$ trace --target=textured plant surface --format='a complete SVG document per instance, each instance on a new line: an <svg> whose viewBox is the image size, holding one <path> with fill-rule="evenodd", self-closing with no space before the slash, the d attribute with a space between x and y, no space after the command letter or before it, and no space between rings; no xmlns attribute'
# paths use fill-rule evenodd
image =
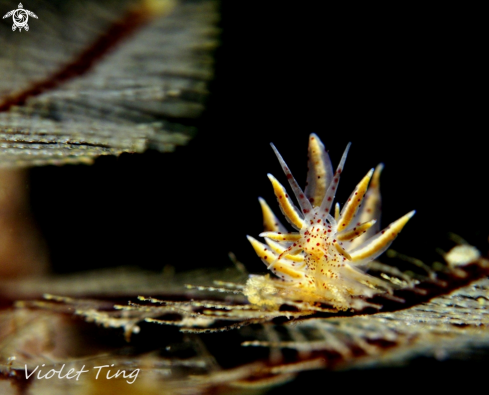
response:
<svg viewBox="0 0 489 395"><path fill-rule="evenodd" d="M39 17L29 35L13 34L7 22L0 24L2 78L0 82L0 167L90 162L99 155L117 155L123 152L141 152L150 147L162 151L171 151L177 145L184 145L193 134L192 121L202 113L204 100L207 95L207 83L213 76L213 58L211 52L217 44L217 9L214 1L128 0L124 1L105 1L37 2ZM0 9L8 8L12 2L0 1Z"/></svg>

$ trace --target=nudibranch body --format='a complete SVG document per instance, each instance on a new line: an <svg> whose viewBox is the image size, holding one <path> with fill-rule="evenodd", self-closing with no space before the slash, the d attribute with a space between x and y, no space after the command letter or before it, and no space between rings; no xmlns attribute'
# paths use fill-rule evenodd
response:
<svg viewBox="0 0 489 395"><path fill-rule="evenodd" d="M379 226L380 206L379 178L382 166L370 170L358 184L341 210L337 202L332 213L333 203L350 144L349 143L335 172L323 144L315 134L311 134L309 142L309 165L306 189L302 191L280 154L272 144L274 150L299 204L300 210L296 207L279 181L269 174L270 179L281 210L287 220L298 232L289 232L280 222L264 200L260 198L264 221L265 232L259 235L265 239L266 245L248 236L255 251L265 264L277 277L263 276L250 276L244 291L250 303L270 309L276 309L284 303L300 303L301 307L307 306L330 305L334 310L361 309L370 305L365 299L380 293L388 294L392 292L392 284L365 273L366 265L385 251L415 212L411 211L381 231Z"/></svg>

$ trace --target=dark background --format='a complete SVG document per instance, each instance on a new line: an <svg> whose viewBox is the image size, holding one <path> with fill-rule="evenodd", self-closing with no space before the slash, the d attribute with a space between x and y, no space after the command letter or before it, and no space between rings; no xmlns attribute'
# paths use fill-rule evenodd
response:
<svg viewBox="0 0 489 395"><path fill-rule="evenodd" d="M245 238L246 234L257 236L262 230L262 220L257 197L262 195L279 214L267 175L269 171L285 184L286 180L269 145L273 141L301 184L305 183L308 135L313 131L323 140L336 167L347 143L353 142L337 197L341 205L361 178L381 161L386 165L381 180L384 226L413 209L418 211L393 246L397 250L428 261L439 259L433 251L443 245L449 231L457 233L485 251L487 242L489 218L485 188L487 167L485 135L488 128L481 123L483 107L478 95L477 52L469 44L477 32L457 10L395 7L391 9L353 6L337 7L318 7L310 3L298 3L292 8L280 3L265 5L261 2L227 1L222 6L222 44L216 53L216 77L212 84L206 113L198 123L200 133L186 146L166 154L155 152L98 158L93 166L48 166L31 170L32 207L39 226L49 246L55 272L69 272L111 266L128 265L160 270L166 265L174 265L177 270L228 265L227 253L232 250L251 272L263 271L264 267Z"/></svg>

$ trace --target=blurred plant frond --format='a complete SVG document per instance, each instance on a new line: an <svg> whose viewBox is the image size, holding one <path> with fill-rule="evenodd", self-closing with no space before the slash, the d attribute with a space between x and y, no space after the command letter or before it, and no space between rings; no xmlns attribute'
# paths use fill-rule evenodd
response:
<svg viewBox="0 0 489 395"><path fill-rule="evenodd" d="M218 29L216 25L219 17L216 2L212 0L193 1L185 0L135 0L113 1L40 1L35 3L38 19L32 21L30 32L13 33L6 19L0 25L0 62L2 77L0 81L0 167L89 162L99 155L117 155L123 152L141 152L148 148L164 151L173 150L175 146L185 144L195 132L196 119L201 115L208 92L208 82L213 76L213 51L217 44ZM13 3L0 0L0 9L8 11Z"/></svg>
<svg viewBox="0 0 489 395"><path fill-rule="evenodd" d="M459 251L452 251L447 260L452 269L438 272L438 283L419 283L416 287L429 293L432 297L413 301L416 293L405 295L406 305L372 314L349 315L329 314L278 320L264 315L265 320L235 326L235 330L212 334L190 328L212 326L216 320L231 318L215 313L219 309L245 313L241 318L237 313L234 320L246 318L246 300L233 293L222 294L222 289L246 280L246 273L236 268L220 271L200 271L175 274L168 268L159 274L130 269L111 270L39 280L23 280L1 283L2 302L8 304L21 296L24 300L15 304L16 308L5 310L0 314L0 368L5 378L28 385L31 393L41 394L48 389L46 380L34 380L24 383L24 370L31 372L38 366L45 363L44 369L60 369L63 364L69 368L89 370L77 385L82 394L120 386L128 390L126 381L95 380L93 371L97 366L114 364L114 369L140 369L140 377L130 388L131 394L144 393L202 394L220 391L227 393L260 393L276 385L290 381L299 373L321 369L327 376L332 371L405 365L418 358L463 360L474 353L474 348L489 349L489 339L487 306L489 283L483 272L487 270L487 261L479 256L460 266ZM62 393L73 387L73 382L55 379L49 382L50 394ZM158 308L140 308L157 302L156 296L167 301ZM142 293L156 297L139 297L138 303L123 304L125 299L135 300ZM60 292L68 296L42 295L46 290ZM189 282L201 284L201 287L185 287ZM153 325L154 316L159 318L161 325ZM214 315L203 312L214 309Z"/></svg>

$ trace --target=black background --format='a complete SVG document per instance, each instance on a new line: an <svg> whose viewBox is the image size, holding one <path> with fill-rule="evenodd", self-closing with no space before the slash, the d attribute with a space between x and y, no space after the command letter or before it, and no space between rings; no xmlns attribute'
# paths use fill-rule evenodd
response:
<svg viewBox="0 0 489 395"><path fill-rule="evenodd" d="M199 123L199 134L189 145L167 154L152 152L98 158L93 166L49 166L32 170L31 198L34 214L50 248L54 271L69 272L108 266L130 265L159 270L169 263L179 270L230 264L226 255L232 250L251 272L265 270L245 238L246 234L257 236L263 227L257 196L262 196L275 208L275 199L266 174L270 172L287 184L269 143L274 142L302 186L306 173L308 134L314 132L323 140L336 167L347 143L351 140L352 145L337 197L342 204L361 177L380 162L386 164L381 180L383 200L383 226L414 209L418 211L394 244L395 249L428 261L438 259L430 254L442 245L449 231L457 233L482 249L486 248L489 214L485 189L487 127L481 123L483 107L478 94L477 51L471 47L471 38L475 33L457 10L395 7L391 9L353 6L338 7L318 6L307 2L288 6L278 3L233 1L222 4L222 44L216 53L216 73L206 111Z"/></svg>

